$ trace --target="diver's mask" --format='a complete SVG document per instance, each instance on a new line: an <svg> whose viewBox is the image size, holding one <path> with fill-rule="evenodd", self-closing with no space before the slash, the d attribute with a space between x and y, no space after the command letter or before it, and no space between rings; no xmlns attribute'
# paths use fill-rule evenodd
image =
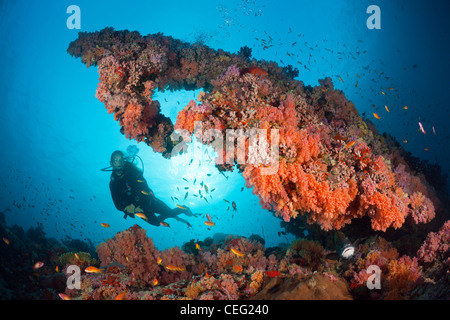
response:
<svg viewBox="0 0 450 320"><path fill-rule="evenodd" d="M138 147L130 144L127 148L127 156L121 151L114 151L111 156L111 160L110 162L111 166L99 170L104 171L111 171L115 172L119 176L121 176L125 167L126 163L134 163L136 157L140 159L142 167L142 174L144 171L144 165L142 159L137 155L139 151Z"/></svg>

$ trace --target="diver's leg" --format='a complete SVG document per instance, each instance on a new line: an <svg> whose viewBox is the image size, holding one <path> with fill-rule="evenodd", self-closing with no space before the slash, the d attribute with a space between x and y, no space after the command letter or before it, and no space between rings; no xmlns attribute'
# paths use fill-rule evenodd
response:
<svg viewBox="0 0 450 320"><path fill-rule="evenodd" d="M153 213L148 213L146 212L145 214L147 218L145 221L152 225L156 226L160 226L160 222L163 220L161 220Z"/></svg>
<svg viewBox="0 0 450 320"><path fill-rule="evenodd" d="M160 214L160 218L161 216L165 217L161 221L165 219L166 218L172 218L177 216L178 215L183 213L189 216L193 215L190 209L188 208L185 209L177 207L172 209L165 204L162 200L156 198L154 201L153 206L154 212Z"/></svg>
<svg viewBox="0 0 450 320"><path fill-rule="evenodd" d="M189 222L177 216L182 213L186 213L186 211L190 212L190 210L183 209L178 207L173 209L167 206L164 202L159 199L155 199L153 203L153 206L154 212L159 214L158 218L160 222L161 221L165 221L164 220L169 218L173 218L178 221L185 223L189 226L190 226Z"/></svg>

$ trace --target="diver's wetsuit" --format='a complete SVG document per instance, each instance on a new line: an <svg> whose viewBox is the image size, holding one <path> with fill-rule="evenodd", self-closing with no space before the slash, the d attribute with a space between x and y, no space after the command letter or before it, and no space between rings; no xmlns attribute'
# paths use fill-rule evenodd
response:
<svg viewBox="0 0 450 320"><path fill-rule="evenodd" d="M129 162L125 162L122 171L122 175L119 175L117 171L113 171L111 175L110 186L111 195L114 203L117 209L125 212L124 219L129 215L134 217L135 216L124 211L127 206L133 203L135 207L140 207L147 218L147 222L155 226L159 226L161 222L168 218L173 218L179 221L189 224L187 221L176 216L182 213L192 216L190 209L175 208L173 209L169 208L164 202L156 198L147 183L141 171L136 166ZM155 216L156 212L160 216Z"/></svg>

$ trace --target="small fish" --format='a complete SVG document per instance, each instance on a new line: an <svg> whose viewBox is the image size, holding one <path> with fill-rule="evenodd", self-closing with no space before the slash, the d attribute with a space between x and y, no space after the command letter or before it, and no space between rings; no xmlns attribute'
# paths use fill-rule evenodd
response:
<svg viewBox="0 0 450 320"><path fill-rule="evenodd" d="M436 135L434 126L432 126L432 130L434 135Z"/></svg>
<svg viewBox="0 0 450 320"><path fill-rule="evenodd" d="M404 110L408 110L408 106L404 106L403 108Z"/></svg>
<svg viewBox="0 0 450 320"><path fill-rule="evenodd" d="M179 266L181 267L177 267L176 271L177 271L181 272L186 270L187 269L183 266Z"/></svg>
<svg viewBox="0 0 450 320"><path fill-rule="evenodd" d="M212 218L211 217L207 212L206 216L208 220L208 221L212 222Z"/></svg>
<svg viewBox="0 0 450 320"><path fill-rule="evenodd" d="M174 271L180 271L180 267L177 267L173 265L168 265L165 267L167 270ZM183 266L182 268L184 268ZM182 271L184 271L183 269Z"/></svg>
<svg viewBox="0 0 450 320"><path fill-rule="evenodd" d="M63 300L72 300L70 297L63 293L59 293L58 296Z"/></svg>
<svg viewBox="0 0 450 320"><path fill-rule="evenodd" d="M242 272L243 270L243 268L242 267L238 265L234 265L233 268L236 272Z"/></svg>
<svg viewBox="0 0 450 320"><path fill-rule="evenodd" d="M215 223L211 221L205 221L204 224L208 226L210 226L210 227L215 225Z"/></svg>
<svg viewBox="0 0 450 320"><path fill-rule="evenodd" d="M81 261L81 260L78 254L76 253L74 253L75 258L80 261Z"/></svg>
<svg viewBox="0 0 450 320"><path fill-rule="evenodd" d="M407 139L404 139L403 142L404 143L406 144L408 142Z"/></svg>
<svg viewBox="0 0 450 320"><path fill-rule="evenodd" d="M236 209L236 204L233 200L232 203L232 207L235 212L237 208Z"/></svg>
<svg viewBox="0 0 450 320"><path fill-rule="evenodd" d="M383 91L380 92L384 95L385 95L385 92Z"/></svg>
<svg viewBox="0 0 450 320"><path fill-rule="evenodd" d="M341 82L344 82L340 76L338 77Z"/></svg>
<svg viewBox="0 0 450 320"><path fill-rule="evenodd" d="M116 296L115 300L123 300L124 296L125 298L126 292L124 292Z"/></svg>
<svg viewBox="0 0 450 320"><path fill-rule="evenodd" d="M389 107L388 109L387 105L385 105L385 108L387 112L390 112Z"/></svg>
<svg viewBox="0 0 450 320"><path fill-rule="evenodd" d="M184 197L184 201L187 197L188 195L188 193L187 191Z"/></svg>
<svg viewBox="0 0 450 320"><path fill-rule="evenodd" d="M161 220L160 225L166 227L170 227L170 225L166 222L162 221Z"/></svg>
<svg viewBox="0 0 450 320"><path fill-rule="evenodd" d="M5 244L10 245L10 243L9 239L8 239L4 237L3 236L3 240Z"/></svg>
<svg viewBox="0 0 450 320"><path fill-rule="evenodd" d="M247 73L250 73L254 75L263 76L268 76L268 72L261 68L257 67L250 67L248 68L241 68L240 71L240 76L241 76ZM265 46L265 50L266 49L270 46Z"/></svg>
<svg viewBox="0 0 450 320"><path fill-rule="evenodd" d="M418 122L421 133L422 131L425 135L426 133L426 131L425 131L421 122Z"/></svg>
<svg viewBox="0 0 450 320"><path fill-rule="evenodd" d="M145 195L149 195L149 192L148 192L144 190L142 190L141 193Z"/></svg>
<svg viewBox="0 0 450 320"><path fill-rule="evenodd" d="M197 250L201 251L202 250L199 244L197 243L195 243L195 246Z"/></svg>
<svg viewBox="0 0 450 320"><path fill-rule="evenodd" d="M181 205L178 205L177 203L176 207L184 210L187 210L187 208Z"/></svg>
<svg viewBox="0 0 450 320"><path fill-rule="evenodd" d="M157 258L157 264L160 265L162 264L162 258L158 257L160 258Z"/></svg>
<svg viewBox="0 0 450 320"><path fill-rule="evenodd" d="M374 117L379 120L380 119L382 118L378 115L379 114L374 113L373 112Z"/></svg>
<svg viewBox="0 0 450 320"><path fill-rule="evenodd" d="M350 141L346 146L346 148L348 148L352 147L355 143L357 141Z"/></svg>
<svg viewBox="0 0 450 320"><path fill-rule="evenodd" d="M39 269L44 266L44 263L40 261L36 262L33 266L33 270L35 270Z"/></svg>
<svg viewBox="0 0 450 320"><path fill-rule="evenodd" d="M85 272L90 273L103 273L102 270L93 266L90 266L86 268L85 271Z"/></svg>
<svg viewBox="0 0 450 320"><path fill-rule="evenodd" d="M246 255L244 254L238 250L237 249L231 248L231 252L238 256L243 257Z"/></svg>
<svg viewBox="0 0 450 320"><path fill-rule="evenodd" d="M137 180L137 182L141 183L145 182L142 180Z"/></svg>
<svg viewBox="0 0 450 320"><path fill-rule="evenodd" d="M424 149L425 151L429 151L429 148L425 147Z"/></svg>
<svg viewBox="0 0 450 320"><path fill-rule="evenodd" d="M105 223L101 223L101 226L107 228L111 227L110 226L110 224Z"/></svg>
<svg viewBox="0 0 450 320"><path fill-rule="evenodd" d="M140 212L134 214L136 215L136 216L141 218L145 220L147 220L147 218L145 214Z"/></svg>
<svg viewBox="0 0 450 320"><path fill-rule="evenodd" d="M59 266L56 266L55 269L56 272L59 272Z"/></svg>
<svg viewBox="0 0 450 320"><path fill-rule="evenodd" d="M281 275L281 272L280 272L276 270L271 270L273 271L265 271L264 273L271 278L276 277Z"/></svg>
<svg viewBox="0 0 450 320"><path fill-rule="evenodd" d="M152 282L153 287L154 286L158 285L159 282L156 277L155 277Z"/></svg>

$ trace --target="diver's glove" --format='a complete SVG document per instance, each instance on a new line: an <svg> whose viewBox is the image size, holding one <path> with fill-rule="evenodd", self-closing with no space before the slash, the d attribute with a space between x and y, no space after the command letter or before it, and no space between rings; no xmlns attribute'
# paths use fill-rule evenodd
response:
<svg viewBox="0 0 450 320"><path fill-rule="evenodd" d="M125 216L124 214L124 219L126 219L128 215L129 216L133 218L134 218L135 209L136 209L134 205L135 204L131 204L127 206L126 206L124 210Z"/></svg>

